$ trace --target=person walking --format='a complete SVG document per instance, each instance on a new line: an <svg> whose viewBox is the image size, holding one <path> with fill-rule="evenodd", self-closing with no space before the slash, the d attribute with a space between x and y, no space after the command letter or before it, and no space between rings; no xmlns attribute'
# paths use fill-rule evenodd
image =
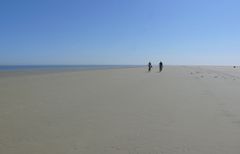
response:
<svg viewBox="0 0 240 154"><path fill-rule="evenodd" d="M148 64L148 72L150 72L152 68L152 65L150 61Z"/></svg>
<svg viewBox="0 0 240 154"><path fill-rule="evenodd" d="M161 61L159 64L159 72L161 72L163 68L163 63Z"/></svg>

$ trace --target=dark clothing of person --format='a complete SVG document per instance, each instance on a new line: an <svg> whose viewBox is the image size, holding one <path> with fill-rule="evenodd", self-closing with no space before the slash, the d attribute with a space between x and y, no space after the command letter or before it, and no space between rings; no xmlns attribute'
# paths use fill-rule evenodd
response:
<svg viewBox="0 0 240 154"><path fill-rule="evenodd" d="M161 61L159 64L159 72L161 72L163 68L163 63Z"/></svg>
<svg viewBox="0 0 240 154"><path fill-rule="evenodd" d="M150 72L152 68L152 65L150 61L148 64L148 71Z"/></svg>

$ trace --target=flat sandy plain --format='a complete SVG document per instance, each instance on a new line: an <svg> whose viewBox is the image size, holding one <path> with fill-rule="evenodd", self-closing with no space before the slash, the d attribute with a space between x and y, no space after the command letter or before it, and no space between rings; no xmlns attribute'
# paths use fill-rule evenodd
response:
<svg viewBox="0 0 240 154"><path fill-rule="evenodd" d="M14 73L10 76L0 72L0 110L0 154L7 154L240 154L240 68L225 67L175 66L168 66L159 74L156 67L151 73L146 72L146 68L116 69L88 71L18 75L14 76Z"/></svg>

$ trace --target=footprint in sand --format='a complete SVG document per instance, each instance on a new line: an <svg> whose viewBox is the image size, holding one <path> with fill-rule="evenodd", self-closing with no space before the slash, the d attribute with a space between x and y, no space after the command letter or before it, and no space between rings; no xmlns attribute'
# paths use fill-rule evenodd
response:
<svg viewBox="0 0 240 154"><path fill-rule="evenodd" d="M236 121L232 121L232 123L237 125L240 126L240 120Z"/></svg>
<svg viewBox="0 0 240 154"><path fill-rule="evenodd" d="M226 110L222 110L222 114L226 117L231 118L236 117L236 115L232 113L231 112Z"/></svg>
<svg viewBox="0 0 240 154"><path fill-rule="evenodd" d="M226 79L228 79L226 77L222 76L220 77L225 80Z"/></svg>

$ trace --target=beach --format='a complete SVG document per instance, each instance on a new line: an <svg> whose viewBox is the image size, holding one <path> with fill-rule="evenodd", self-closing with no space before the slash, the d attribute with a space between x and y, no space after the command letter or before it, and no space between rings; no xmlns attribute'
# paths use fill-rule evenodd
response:
<svg viewBox="0 0 240 154"><path fill-rule="evenodd" d="M146 67L133 68L98 70L82 71L17 75L11 72L11 76L1 74L0 83L0 154L7 154L240 154L240 68L213 66L166 66L160 74L158 71L158 67L154 66L152 71L148 73Z"/></svg>

